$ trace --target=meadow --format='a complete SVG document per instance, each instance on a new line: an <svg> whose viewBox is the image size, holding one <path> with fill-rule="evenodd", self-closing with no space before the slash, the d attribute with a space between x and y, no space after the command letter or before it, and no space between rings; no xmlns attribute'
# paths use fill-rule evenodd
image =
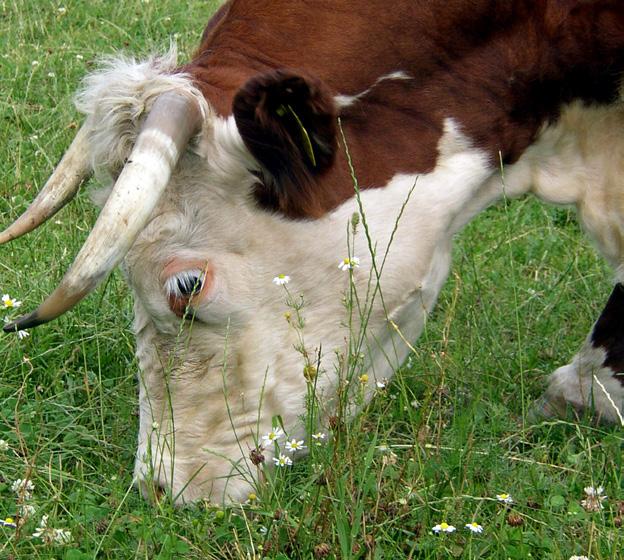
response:
<svg viewBox="0 0 624 560"><path fill-rule="evenodd" d="M133 350L131 298L119 271L73 311L24 337L0 336L0 515L0 558L27 559L311 559L315 558L430 559L564 559L583 555L595 560L624 559L624 433L621 427L595 426L589 418L528 423L527 410L544 389L548 374L571 359L598 316L612 288L613 275L580 230L572 210L544 206L532 198L500 202L480 216L457 238L452 272L424 332L404 366L358 415L348 420L338 412L327 437L318 444L308 440L309 456L291 466L267 470L267 479L245 503L231 508L207 502L176 510L166 498L154 506L143 500L131 483L138 424L136 365ZM92 1L0 0L0 226L5 227L27 207L68 145L81 121L71 102L74 91L101 56L123 51L138 57L167 49L173 37L183 58L189 57L216 2L159 0ZM23 303L19 309L0 304L0 319L33 309L53 290L96 220L86 189L51 221L28 236L0 248L0 291ZM585 488L603 488L601 497L588 501ZM475 522L483 532L465 527Z"/></svg>

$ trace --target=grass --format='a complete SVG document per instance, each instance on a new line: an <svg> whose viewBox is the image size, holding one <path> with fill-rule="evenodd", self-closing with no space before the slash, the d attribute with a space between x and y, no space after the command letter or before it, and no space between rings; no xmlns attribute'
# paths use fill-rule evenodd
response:
<svg viewBox="0 0 624 560"><path fill-rule="evenodd" d="M624 543L622 528L623 473L622 430L563 421L529 425L524 421L528 404L542 392L547 374L572 358L611 291L611 275L580 232L571 211L542 206L530 198L492 207L470 225L457 241L453 271L435 311L408 361L389 385L351 422L335 422L333 442L311 447L311 456L291 468L276 470L251 504L225 509L205 503L177 511L166 501L150 507L131 486L138 421L130 297L119 273L73 311L21 341L12 336L0 337L0 436L10 447L0 455L0 518L15 517L21 502L10 487L16 479L30 478L36 486L30 501L38 509L18 530L0 527L0 558L160 558L358 558L567 559L574 554L586 554L595 560L620 559ZM0 0L0 151L0 223L5 226L26 207L68 145L79 119L71 105L72 92L98 56L122 49L138 55L165 48L175 32L182 53L191 53L210 11L203 2L144 1L67 3ZM23 300L25 309L33 309L55 286L85 238L96 216L83 193L55 219L28 236L0 249L0 291ZM51 545L31 536L45 513L50 527L71 530L71 544ZM589 513L580 506L584 487L603 485L608 497L601 512ZM430 528L444 520L458 527L455 534L434 536ZM471 536L463 526L474 519L484 526L484 534ZM506 507L494 498L501 491L513 494L514 504Z"/></svg>

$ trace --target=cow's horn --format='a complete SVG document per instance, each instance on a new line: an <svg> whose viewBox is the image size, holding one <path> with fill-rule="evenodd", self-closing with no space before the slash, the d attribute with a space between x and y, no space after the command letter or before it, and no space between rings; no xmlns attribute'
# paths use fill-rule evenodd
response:
<svg viewBox="0 0 624 560"><path fill-rule="evenodd" d="M168 183L172 172L190 139L198 130L201 124L201 115L197 102L189 97L178 93L170 92L161 95L155 102L137 138L134 148L92 230L70 268L55 291L32 313L4 326L4 330L8 332L33 327L56 318L71 308L93 290L124 257L149 219Z"/></svg>
<svg viewBox="0 0 624 560"><path fill-rule="evenodd" d="M91 169L88 159L87 125L83 125L76 135L73 141L58 165L38 195L23 214L0 234L0 244L13 240L35 229L51 217L75 196L81 184L91 173Z"/></svg>

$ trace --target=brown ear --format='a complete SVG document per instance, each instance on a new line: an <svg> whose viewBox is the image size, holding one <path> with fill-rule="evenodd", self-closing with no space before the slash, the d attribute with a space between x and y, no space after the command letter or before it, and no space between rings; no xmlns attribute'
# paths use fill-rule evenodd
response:
<svg viewBox="0 0 624 560"><path fill-rule="evenodd" d="M320 81L311 79L283 70L279 70L252 78L237 93L233 102L233 112L239 132L251 153L262 166L262 184L258 185L256 195L262 205L296 217L314 214L314 185L319 176L333 164L336 148L336 112L332 95Z"/></svg>

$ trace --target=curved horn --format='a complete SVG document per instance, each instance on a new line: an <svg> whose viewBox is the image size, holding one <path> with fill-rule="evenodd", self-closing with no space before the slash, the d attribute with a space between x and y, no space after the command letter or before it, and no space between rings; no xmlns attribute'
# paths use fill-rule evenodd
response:
<svg viewBox="0 0 624 560"><path fill-rule="evenodd" d="M200 127L201 115L197 102L189 97L179 93L169 92L157 98L138 136L133 150L92 230L70 268L55 291L32 313L4 326L6 332L33 327L56 318L71 308L92 291L124 257L148 221L170 179L171 174L190 139Z"/></svg>
<svg viewBox="0 0 624 560"><path fill-rule="evenodd" d="M70 146L46 183L37 196L24 213L0 234L0 244L13 240L33 230L50 218L74 197L83 181L90 175L91 171L88 156L87 126L83 125L76 135Z"/></svg>

